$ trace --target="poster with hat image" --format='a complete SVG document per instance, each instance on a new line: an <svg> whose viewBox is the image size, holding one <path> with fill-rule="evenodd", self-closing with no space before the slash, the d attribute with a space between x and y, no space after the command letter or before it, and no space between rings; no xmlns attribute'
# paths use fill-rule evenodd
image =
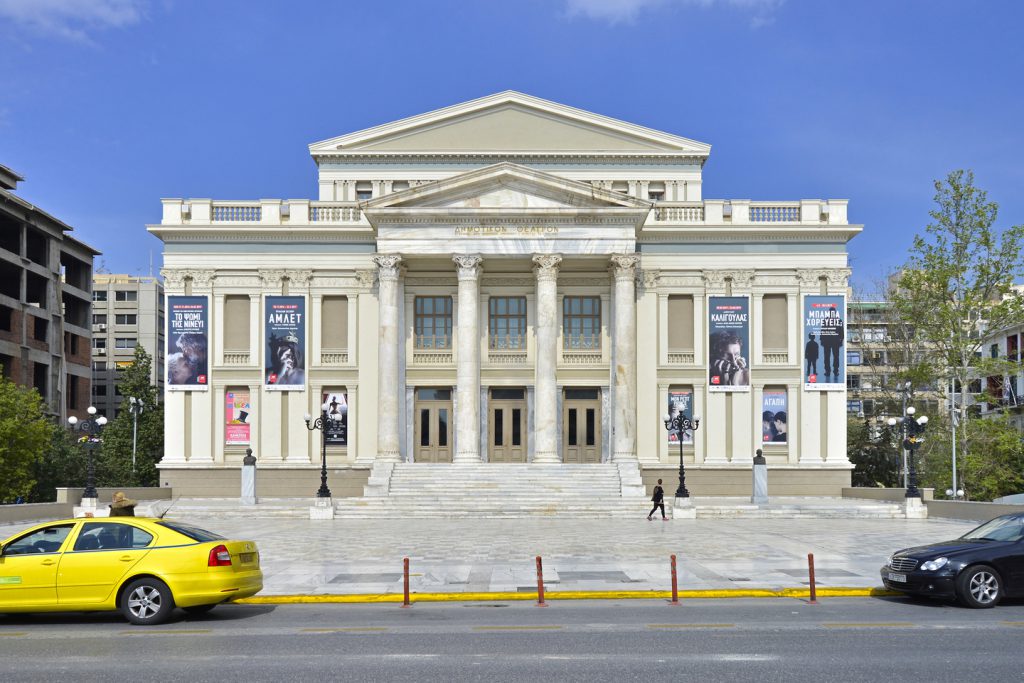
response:
<svg viewBox="0 0 1024 683"><path fill-rule="evenodd" d="M831 391L844 391L846 386L845 319L846 318L845 299L843 295L822 296L805 295L803 305L803 341L804 345L803 366L804 390Z"/></svg>
<svg viewBox="0 0 1024 683"><path fill-rule="evenodd" d="M300 296L268 296L265 300L264 321L265 357L264 388L268 390L305 390L306 329L305 298Z"/></svg>
<svg viewBox="0 0 1024 683"><path fill-rule="evenodd" d="M209 387L208 362L208 299L204 296L167 296L166 319L165 344L166 387L168 391L207 391Z"/></svg>
<svg viewBox="0 0 1024 683"><path fill-rule="evenodd" d="M229 389L225 395L225 445L249 445L251 430L251 412L250 393L248 389Z"/></svg>

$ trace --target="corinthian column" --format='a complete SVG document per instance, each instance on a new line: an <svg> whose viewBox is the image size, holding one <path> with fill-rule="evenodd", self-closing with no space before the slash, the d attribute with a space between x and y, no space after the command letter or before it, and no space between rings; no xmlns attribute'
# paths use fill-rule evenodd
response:
<svg viewBox="0 0 1024 683"><path fill-rule="evenodd" d="M612 458L613 462L637 461L636 446L636 319L635 274L639 256L626 254L611 256L611 262L615 285L614 294L615 314L614 318L615 382L614 434Z"/></svg>
<svg viewBox="0 0 1024 683"><path fill-rule="evenodd" d="M482 258L478 255L457 255L452 258L456 265L458 278L458 325L456 334L458 347L456 435L457 447L453 462L480 462L480 362L479 333L479 277Z"/></svg>
<svg viewBox="0 0 1024 683"><path fill-rule="evenodd" d="M373 258L378 267L379 296L379 334L378 431L378 445L377 460L385 462L396 462L400 461L399 440L398 335L398 285L401 257L397 255L381 255Z"/></svg>
<svg viewBox="0 0 1024 683"><path fill-rule="evenodd" d="M559 265L562 260L561 255L535 255L532 260L536 265L535 270L537 282L537 315L536 330L537 348L535 390L535 406L534 463L559 463L558 451L557 413L558 409L556 375L557 351L557 278Z"/></svg>

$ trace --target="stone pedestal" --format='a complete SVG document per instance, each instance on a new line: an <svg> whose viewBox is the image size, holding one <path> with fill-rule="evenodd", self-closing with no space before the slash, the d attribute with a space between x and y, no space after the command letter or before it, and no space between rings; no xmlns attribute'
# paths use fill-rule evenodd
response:
<svg viewBox="0 0 1024 683"><path fill-rule="evenodd" d="M310 507L310 520L326 520L335 518L335 510L333 504L333 499L328 497L322 498L317 497L314 502L314 505Z"/></svg>
<svg viewBox="0 0 1024 683"><path fill-rule="evenodd" d="M692 499L688 497L674 497L672 512L673 519L696 519L696 509L692 502Z"/></svg>
<svg viewBox="0 0 1024 683"><path fill-rule="evenodd" d="M904 507L905 514L907 519L926 519L928 516L927 506L923 502L921 498L905 498Z"/></svg>
<svg viewBox="0 0 1024 683"><path fill-rule="evenodd" d="M768 504L769 500L768 495L768 477L767 466L764 464L753 464L751 503L759 505Z"/></svg>
<svg viewBox="0 0 1024 683"><path fill-rule="evenodd" d="M253 465L243 465L241 469L241 502L245 505L254 505L257 503L256 496L256 467Z"/></svg>
<svg viewBox="0 0 1024 683"><path fill-rule="evenodd" d="M74 506L73 511L73 516L77 518L82 517L107 517L109 514L109 507L99 507L97 498L83 498L79 506Z"/></svg>

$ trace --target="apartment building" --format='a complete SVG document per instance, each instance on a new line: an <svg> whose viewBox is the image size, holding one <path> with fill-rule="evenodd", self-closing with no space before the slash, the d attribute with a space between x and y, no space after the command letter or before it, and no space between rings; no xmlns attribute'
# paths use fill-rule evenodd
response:
<svg viewBox="0 0 1024 683"><path fill-rule="evenodd" d="M93 404L102 413L112 418L118 414L122 404L127 398L118 393L119 372L132 364L136 345L141 345L152 358L151 380L162 392L164 373L164 295L162 282L152 277L138 277L121 274L97 274L93 276L92 351Z"/></svg>
<svg viewBox="0 0 1024 683"><path fill-rule="evenodd" d="M36 388L44 399L49 412L62 420L70 415L83 416L90 400L91 290L93 259L100 252L70 236L73 228L17 195L17 185L25 179L10 168L0 165L0 362L5 376L19 385Z"/></svg>

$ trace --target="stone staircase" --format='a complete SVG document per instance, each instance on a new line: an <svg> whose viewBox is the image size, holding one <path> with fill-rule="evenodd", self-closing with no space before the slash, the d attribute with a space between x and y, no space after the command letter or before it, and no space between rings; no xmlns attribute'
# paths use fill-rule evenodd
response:
<svg viewBox="0 0 1024 683"><path fill-rule="evenodd" d="M769 504L759 505L750 504L749 499L720 497L716 498L694 498L697 519L896 519L907 518L901 504L877 501L837 498L812 498L780 497L770 498Z"/></svg>
<svg viewBox="0 0 1024 683"><path fill-rule="evenodd" d="M635 464L549 464L471 463L434 464L420 463L378 463L373 467L362 497L335 500L335 516L341 518L370 518L383 516L452 518L467 517L508 518L546 516L571 517L635 517L645 514L649 508L638 468Z"/></svg>

